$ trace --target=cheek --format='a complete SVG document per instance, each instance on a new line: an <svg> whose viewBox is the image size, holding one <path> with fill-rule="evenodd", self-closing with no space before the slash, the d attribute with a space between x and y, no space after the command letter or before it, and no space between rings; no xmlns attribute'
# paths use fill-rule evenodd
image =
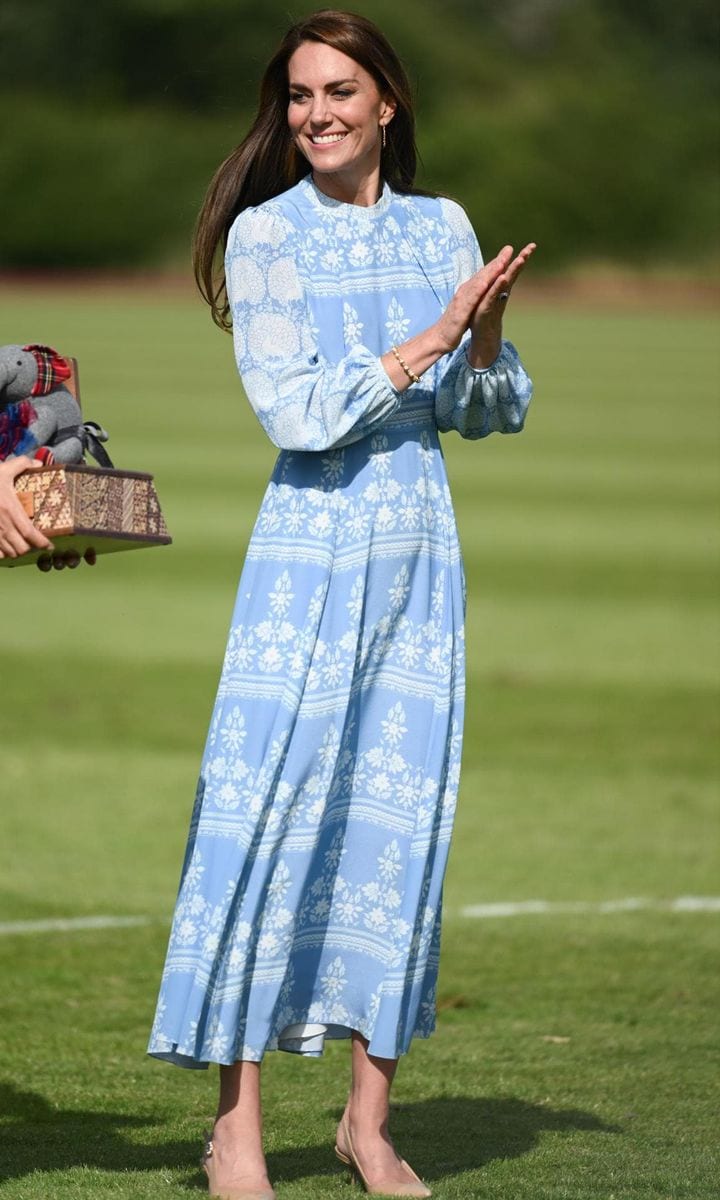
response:
<svg viewBox="0 0 720 1200"><path fill-rule="evenodd" d="M369 137L375 136L379 122L379 113L374 106L366 104L356 106L352 114L352 124L365 135Z"/></svg>

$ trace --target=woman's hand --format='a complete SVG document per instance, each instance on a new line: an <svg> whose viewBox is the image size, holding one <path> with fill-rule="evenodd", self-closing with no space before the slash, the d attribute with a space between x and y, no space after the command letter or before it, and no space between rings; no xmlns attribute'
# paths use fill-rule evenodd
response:
<svg viewBox="0 0 720 1200"><path fill-rule="evenodd" d="M441 357L456 349L468 329L472 330L471 342L468 346L468 360L475 369L483 369L491 365L497 357L501 346L502 315L509 291L535 248L535 243L529 243L514 259L512 246L506 246L479 271L457 289L442 317L432 326L395 348L408 367L407 372L391 350L382 356L381 362L396 391L404 391L416 375L420 376Z"/></svg>
<svg viewBox="0 0 720 1200"><path fill-rule="evenodd" d="M468 360L475 369L484 369L492 364L500 352L502 341L502 322L508 299L514 284L536 247L536 243L528 243L514 259L511 247L505 247L493 262L497 262L502 256L506 256L506 262L486 290L470 317L471 342L468 348Z"/></svg>
<svg viewBox="0 0 720 1200"><path fill-rule="evenodd" d="M0 463L0 558L14 558L36 548L47 549L52 548L50 542L30 521L14 489L14 479L25 470L41 469L42 464L20 455Z"/></svg>
<svg viewBox="0 0 720 1200"><path fill-rule="evenodd" d="M502 286L498 287L498 282L506 277L504 273L511 263L512 257L512 246L505 246L498 254L479 271L458 288L444 313L434 327L442 347L442 354L456 349L460 342L479 306L491 291L502 292Z"/></svg>

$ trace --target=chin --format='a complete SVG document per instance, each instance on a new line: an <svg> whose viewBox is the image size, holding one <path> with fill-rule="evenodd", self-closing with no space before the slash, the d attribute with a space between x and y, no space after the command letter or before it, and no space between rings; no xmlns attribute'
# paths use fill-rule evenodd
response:
<svg viewBox="0 0 720 1200"><path fill-rule="evenodd" d="M318 153L312 147L306 156L313 166L321 170L331 170L350 165L347 156L338 154L330 155L322 152Z"/></svg>

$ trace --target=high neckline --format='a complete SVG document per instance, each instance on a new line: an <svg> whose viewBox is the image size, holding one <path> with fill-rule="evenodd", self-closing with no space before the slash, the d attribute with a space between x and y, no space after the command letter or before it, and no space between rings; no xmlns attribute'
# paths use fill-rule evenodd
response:
<svg viewBox="0 0 720 1200"><path fill-rule="evenodd" d="M342 201L328 195L319 189L309 173L303 180L309 195L316 206L326 212L332 211L340 215L347 216L351 214L363 214L369 217L375 217L383 214L390 205L392 198L392 192L387 182L383 181L383 185L381 195L373 205L366 206Z"/></svg>

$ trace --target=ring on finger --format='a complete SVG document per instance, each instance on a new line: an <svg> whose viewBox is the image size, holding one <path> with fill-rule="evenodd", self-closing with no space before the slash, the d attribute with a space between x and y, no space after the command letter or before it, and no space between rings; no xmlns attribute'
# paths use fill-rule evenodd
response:
<svg viewBox="0 0 720 1200"><path fill-rule="evenodd" d="M504 291L499 294L498 299L503 303L507 302L510 294L509 291Z"/></svg>

